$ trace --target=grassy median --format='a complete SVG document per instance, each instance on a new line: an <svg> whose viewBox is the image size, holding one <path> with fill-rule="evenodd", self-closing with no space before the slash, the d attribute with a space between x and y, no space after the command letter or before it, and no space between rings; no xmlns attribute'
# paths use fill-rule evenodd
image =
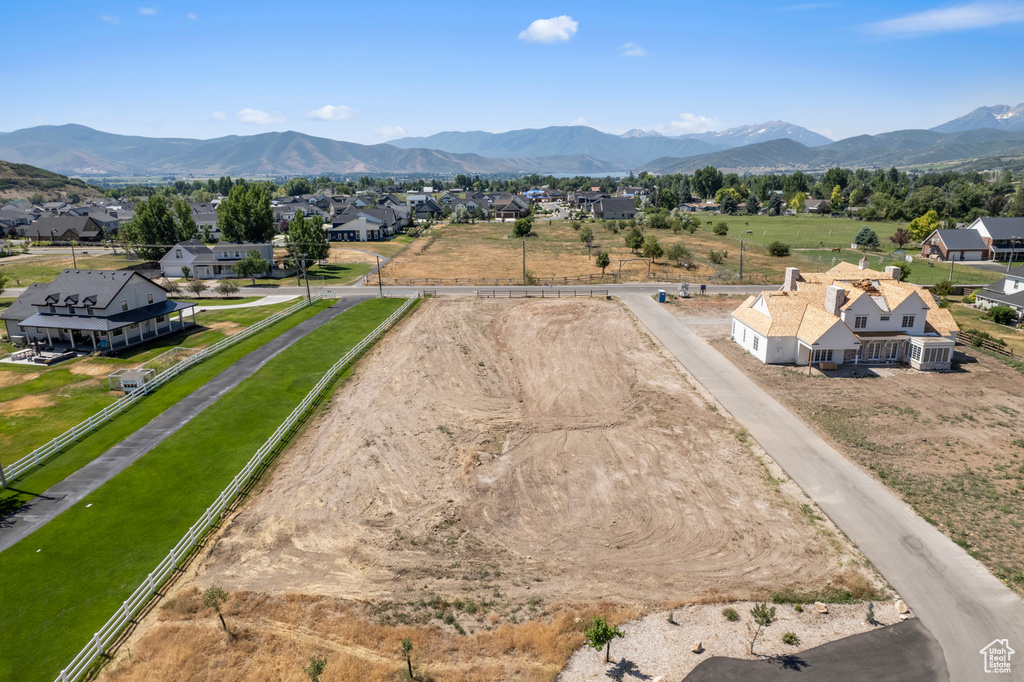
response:
<svg viewBox="0 0 1024 682"><path fill-rule="evenodd" d="M295 343L129 468L44 527L0 555L0 652L0 679L52 680L159 562L333 363L403 303L403 299L376 299L359 304Z"/></svg>

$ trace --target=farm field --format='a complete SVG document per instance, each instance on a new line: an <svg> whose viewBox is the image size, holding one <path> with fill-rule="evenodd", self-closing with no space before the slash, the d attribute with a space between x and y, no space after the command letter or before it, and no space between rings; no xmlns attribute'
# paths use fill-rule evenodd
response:
<svg viewBox="0 0 1024 682"><path fill-rule="evenodd" d="M706 400L675 362L647 336L621 304L599 300L430 300L378 345L282 458L260 493L226 523L177 584L157 616L147 620L129 642L131 662L120 652L109 680L150 680L174 668L183 677L212 669L230 671L231 679L301 679L300 665L311 653L330 652L328 679L392 680L399 666L398 639L412 636L427 672L461 680L551 679L582 641L580 619L599 611L619 621L663 606L783 594L848 599L875 594L876 579L855 550L817 514L798 488L751 448L745 433ZM252 645L230 647L198 595L213 584L231 593L224 614Z"/></svg>
<svg viewBox="0 0 1024 682"><path fill-rule="evenodd" d="M926 520L937 526L1020 594L1024 594L1024 536L1021 532L1024 513L1024 398L1021 394L1021 373L984 354L958 345L954 372L935 373L896 368L861 369L862 377L812 375L784 366L765 366L728 340L726 327L712 344L785 405L798 414L851 459L901 496Z"/></svg>
<svg viewBox="0 0 1024 682"><path fill-rule="evenodd" d="M0 637L6 646L0 662L0 679L52 679L156 565L326 371L342 355L404 302L399 299L369 300L335 318L285 350L118 476L21 542L0 553L0 569L7 578L0 587Z"/></svg>
<svg viewBox="0 0 1024 682"><path fill-rule="evenodd" d="M8 287L23 287L36 282L50 282L62 271L73 267L76 260L78 269L117 269L140 263L138 259L129 260L124 255L115 255L101 246L86 247L84 252L78 249L75 260L71 255L63 256L33 256L29 258L10 258L0 259L0 273L6 274L9 279Z"/></svg>
<svg viewBox="0 0 1024 682"><path fill-rule="evenodd" d="M20 458L121 397L122 393L109 390L107 376L114 371L139 365L175 347L200 348L209 346L295 303L288 302L269 306L196 313L199 326L122 351L117 357L83 357L50 367L0 363L0 461L5 465ZM298 312L252 339L244 341L239 348L253 349L253 343L261 344L313 315L329 303L324 303ZM222 366L219 355L201 366ZM237 359L239 350L233 348L223 357Z"/></svg>

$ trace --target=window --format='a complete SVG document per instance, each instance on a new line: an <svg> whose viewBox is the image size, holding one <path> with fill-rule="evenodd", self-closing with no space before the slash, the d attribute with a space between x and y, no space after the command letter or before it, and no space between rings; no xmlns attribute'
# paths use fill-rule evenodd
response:
<svg viewBox="0 0 1024 682"><path fill-rule="evenodd" d="M50 306L49 307L49 312L55 314L56 312L56 307L52 305Z"/></svg>
<svg viewBox="0 0 1024 682"><path fill-rule="evenodd" d="M121 328L117 328L112 331L113 336L117 336L122 335L123 331Z"/></svg>
<svg viewBox="0 0 1024 682"><path fill-rule="evenodd" d="M935 348L931 348L925 349L923 363L936 363L949 361L949 348L941 348L937 347Z"/></svg>
<svg viewBox="0 0 1024 682"><path fill-rule="evenodd" d="M154 302L154 298L152 293L147 293L147 302L148 304L152 304Z"/></svg>
<svg viewBox="0 0 1024 682"><path fill-rule="evenodd" d="M36 332L40 334L44 334L45 332L44 328L36 327Z"/></svg>
<svg viewBox="0 0 1024 682"><path fill-rule="evenodd" d="M123 311L127 311L128 309L128 304L127 300L121 300L120 303L122 312Z"/></svg>
<svg viewBox="0 0 1024 682"><path fill-rule="evenodd" d="M912 360L917 361L921 360L921 347L916 345L912 346L911 354Z"/></svg>
<svg viewBox="0 0 1024 682"><path fill-rule="evenodd" d="M814 349L813 360L815 362L832 362L833 353L833 349Z"/></svg>
<svg viewBox="0 0 1024 682"><path fill-rule="evenodd" d="M161 315L156 317L156 322L159 323L163 322L165 320L165 316L163 315Z"/></svg>
<svg viewBox="0 0 1024 682"><path fill-rule="evenodd" d="M890 316L888 315L884 315L880 317L880 321L885 322L889 321L890 320Z"/></svg>
<svg viewBox="0 0 1024 682"><path fill-rule="evenodd" d="M175 254L175 258L177 259L181 259L182 257L182 252L180 249L176 249Z"/></svg>
<svg viewBox="0 0 1024 682"><path fill-rule="evenodd" d="M91 306L86 306L86 313L87 315L91 315L93 314L93 310Z"/></svg>
<svg viewBox="0 0 1024 682"><path fill-rule="evenodd" d="M914 326L915 316L911 315L905 315L902 319L901 328L911 328Z"/></svg>
<svg viewBox="0 0 1024 682"><path fill-rule="evenodd" d="M753 339L753 348L755 351L758 350L759 344L759 337L755 335Z"/></svg>
<svg viewBox="0 0 1024 682"><path fill-rule="evenodd" d="M867 316L856 316L855 321L854 329L863 329L867 327L867 320L868 320Z"/></svg>

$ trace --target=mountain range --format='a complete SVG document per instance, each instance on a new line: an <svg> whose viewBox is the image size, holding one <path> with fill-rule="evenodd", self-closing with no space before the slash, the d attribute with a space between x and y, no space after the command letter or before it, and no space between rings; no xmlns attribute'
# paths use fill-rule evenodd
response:
<svg viewBox="0 0 1024 682"><path fill-rule="evenodd" d="M78 176L227 175L302 175L372 173L403 174L514 174L518 173L602 175L642 169L654 172L683 172L710 165L740 173L797 170L820 170L833 166L877 168L1024 156L1024 105L984 107L929 130L907 130L875 135L862 135L834 142L816 132L779 120L721 131L672 135L638 129L619 135L602 132L586 126L559 126L503 132L444 132L426 137L397 139L385 144L365 145L286 131L209 139L163 138L117 135L79 125L39 126L0 134L0 159L33 165L59 173Z"/></svg>

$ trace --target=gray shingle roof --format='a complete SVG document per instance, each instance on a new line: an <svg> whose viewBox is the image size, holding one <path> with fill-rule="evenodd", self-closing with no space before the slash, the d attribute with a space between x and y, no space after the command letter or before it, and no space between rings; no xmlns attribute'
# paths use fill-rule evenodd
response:
<svg viewBox="0 0 1024 682"><path fill-rule="evenodd" d="M51 314L47 313L36 313L21 321L19 326L32 327L66 329L89 331L108 331L151 319L161 315L167 315L196 306L190 302L168 300L113 315L109 317L95 317Z"/></svg>
<svg viewBox="0 0 1024 682"><path fill-rule="evenodd" d="M25 291L19 299L23 298L32 305L40 306L53 305L64 305L69 298L84 300L88 298L94 299L93 307L100 309L106 308L133 276L144 277L136 272L130 271L84 270L66 269L50 283L31 287Z"/></svg>
<svg viewBox="0 0 1024 682"><path fill-rule="evenodd" d="M984 251L988 248L978 231L971 229L941 229L935 231L940 238L947 249L962 250L980 250Z"/></svg>
<svg viewBox="0 0 1024 682"><path fill-rule="evenodd" d="M988 231L993 239L1009 239L1015 237L1024 237L1024 218L1004 218L986 217L984 218L979 218L977 222L982 223Z"/></svg>

